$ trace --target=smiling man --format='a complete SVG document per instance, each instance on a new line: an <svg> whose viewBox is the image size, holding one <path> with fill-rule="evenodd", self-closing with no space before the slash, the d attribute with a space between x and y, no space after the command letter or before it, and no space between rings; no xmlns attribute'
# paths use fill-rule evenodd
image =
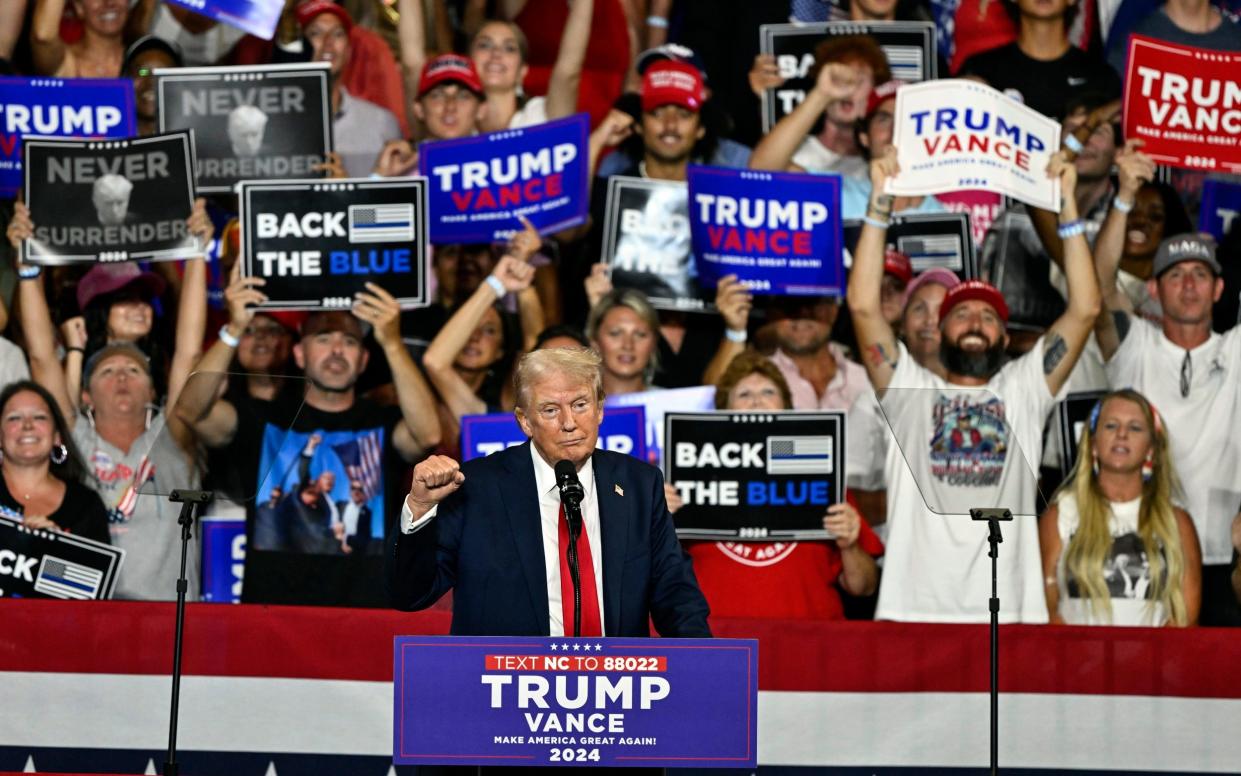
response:
<svg viewBox="0 0 1241 776"><path fill-rule="evenodd" d="M636 458L596 448L604 398L599 356L587 349L543 349L525 355L516 371L517 421L531 441L461 466L446 456L433 456L415 466L412 486L387 554L389 591L397 608L412 611L432 606L450 588L454 590L452 633L461 635L572 636L573 590L567 569L568 528L560 507L554 466L568 460L576 470L585 494L581 504L583 529L576 545L581 567L581 635L643 637L649 634L648 618L664 637L708 637L708 607L677 539L658 470Z"/></svg>

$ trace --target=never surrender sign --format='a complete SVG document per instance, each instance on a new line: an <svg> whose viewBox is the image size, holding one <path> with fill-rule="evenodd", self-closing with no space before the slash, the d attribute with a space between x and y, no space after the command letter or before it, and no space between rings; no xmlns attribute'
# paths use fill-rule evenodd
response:
<svg viewBox="0 0 1241 776"><path fill-rule="evenodd" d="M345 309L352 306L355 293L365 290L365 282L374 282L385 288L405 309L426 304L425 254L426 250L426 181L417 177L395 180L322 180L246 182L239 186L242 275L264 277L267 301L260 306L267 309Z"/></svg>
<svg viewBox="0 0 1241 776"><path fill-rule="evenodd" d="M1060 146L1060 124L983 84L966 80L945 80L912 85L897 92L894 142L897 148L901 172L887 183L888 194L916 196L966 189L981 189L1013 197L1038 208L1058 212L1060 207L1059 181L1048 177L1046 170L1050 157Z"/></svg>
<svg viewBox="0 0 1241 776"><path fill-rule="evenodd" d="M196 132L196 165L199 191L228 194L240 180L305 178L316 176L315 166L323 163L332 145L327 63L243 67L217 67L156 69L159 130L192 129Z"/></svg>
<svg viewBox="0 0 1241 776"><path fill-rule="evenodd" d="M0 513L0 597L45 598L96 600L111 598L118 573L124 558L125 550L99 542L59 531L32 529L25 526L19 517Z"/></svg>
<svg viewBox="0 0 1241 776"><path fill-rule="evenodd" d="M613 287L638 289L647 295L654 307L661 309L699 311L714 311L714 291L699 283L691 252L691 244L687 185L683 183L622 176L614 176L608 180L602 255L602 261L610 267Z"/></svg>
<svg viewBox="0 0 1241 776"><path fill-rule="evenodd" d="M589 204L587 144L590 117L584 113L526 128L508 130L452 140L425 142L419 148L420 172L430 180L430 237L435 244L502 242L524 227L517 217L524 216L543 234L553 233L585 222Z"/></svg>
<svg viewBox="0 0 1241 776"><path fill-rule="evenodd" d="M61 79L0 77L0 197L14 197L22 187L22 136L89 138L126 138L136 133L133 83L122 79Z"/></svg>
<svg viewBox="0 0 1241 776"><path fill-rule="evenodd" d="M705 762L715 767L756 768L757 758L757 640L687 639L456 637L408 636L395 638L393 761L397 764L436 764L506 766L549 766L702 767Z"/></svg>
<svg viewBox="0 0 1241 776"><path fill-rule="evenodd" d="M192 136L187 131L116 141L93 141L27 138L25 145L25 195L35 227L34 236L23 244L23 261L39 264L129 260L180 260L204 255L205 246L189 233L186 221L193 207Z"/></svg>
<svg viewBox="0 0 1241 776"><path fill-rule="evenodd" d="M521 429L512 413L495 413L491 414L463 416L460 423L462 460L466 461L483 457L526 442L528 438ZM599 429L596 447L633 456L643 461L647 460L646 423L644 408L640 406L607 408Z"/></svg>
<svg viewBox="0 0 1241 776"><path fill-rule="evenodd" d="M1241 172L1241 53L1203 50L1134 35L1129 40L1123 111L1125 137L1143 139L1142 150L1161 164L1190 169Z"/></svg>
<svg viewBox="0 0 1241 776"><path fill-rule="evenodd" d="M705 287L715 286L722 275L735 274L753 292L781 295L842 295L846 283L841 251L840 176L764 172L713 167L691 166L688 172L692 245L699 282Z"/></svg>
<svg viewBox="0 0 1241 776"><path fill-rule="evenodd" d="M275 28L285 4L284 0L166 0L172 4L177 5L201 15L235 27L265 40L271 40Z"/></svg>
<svg viewBox="0 0 1241 776"><path fill-rule="evenodd" d="M773 413L715 412L711 413L669 413L666 417L664 469L666 481L675 487L685 504L673 517L680 539L724 540L799 540L831 538L821 525L828 506L844 500L844 412L777 412Z"/></svg>
<svg viewBox="0 0 1241 776"><path fill-rule="evenodd" d="M870 35L883 48L895 80L912 83L937 78L936 33L934 23L911 21L841 22L812 24L767 24L760 27L760 51L775 56L780 76L786 80L781 86L765 92L762 105L763 131L768 132L782 118L793 111L804 99L807 90L813 88L814 50L827 36Z"/></svg>

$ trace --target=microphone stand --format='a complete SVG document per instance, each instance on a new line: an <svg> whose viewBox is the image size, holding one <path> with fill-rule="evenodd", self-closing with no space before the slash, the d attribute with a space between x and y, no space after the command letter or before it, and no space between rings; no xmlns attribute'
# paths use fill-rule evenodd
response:
<svg viewBox="0 0 1241 776"><path fill-rule="evenodd" d="M986 521L989 529L988 541L990 546L992 595L989 600L990 620L990 775L995 776L998 772L998 725L999 621L1000 601L998 595L997 568L998 562L999 544L1003 541L1000 526L1000 521L1013 521L1011 510L1000 508L976 508L970 510L971 518L976 521Z"/></svg>
<svg viewBox="0 0 1241 776"><path fill-rule="evenodd" d="M179 776L179 766L176 761L176 749L183 640L185 607L188 584L186 573L188 548L191 537L195 505L209 503L213 497L212 491L188 490L173 490L168 500L181 504L178 522L181 526L181 543L180 572L177 584L177 600L173 663L168 753L163 769L163 776Z"/></svg>
<svg viewBox="0 0 1241 776"><path fill-rule="evenodd" d="M574 637L581 637L581 590L579 560L577 548L577 542L581 532L582 524L582 518L579 505L572 498L563 500L570 541L567 550L566 557L573 589Z"/></svg>

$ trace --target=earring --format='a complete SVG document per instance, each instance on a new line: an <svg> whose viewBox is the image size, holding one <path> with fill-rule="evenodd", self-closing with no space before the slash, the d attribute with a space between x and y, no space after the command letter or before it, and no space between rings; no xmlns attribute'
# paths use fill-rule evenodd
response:
<svg viewBox="0 0 1241 776"><path fill-rule="evenodd" d="M52 449L50 456L51 462L56 465L61 465L67 460L68 454L67 445L61 444Z"/></svg>
<svg viewBox="0 0 1241 776"><path fill-rule="evenodd" d="M88 404L83 409L92 431L95 430L96 426L95 418L93 412L93 406Z"/></svg>
<svg viewBox="0 0 1241 776"><path fill-rule="evenodd" d="M1153 477L1153 451L1147 453L1147 455L1142 464L1141 469L1141 476L1144 483L1149 482Z"/></svg>
<svg viewBox="0 0 1241 776"><path fill-rule="evenodd" d="M152 404L146 404L145 426L145 430L150 430L154 414L157 408Z"/></svg>
<svg viewBox="0 0 1241 776"><path fill-rule="evenodd" d="M1100 472L1099 461L1097 454L1092 454L1092 469L1095 476L1098 476Z"/></svg>

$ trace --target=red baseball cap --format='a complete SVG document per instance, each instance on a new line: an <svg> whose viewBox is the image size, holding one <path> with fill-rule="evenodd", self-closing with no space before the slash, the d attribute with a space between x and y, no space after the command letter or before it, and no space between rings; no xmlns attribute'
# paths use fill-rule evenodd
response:
<svg viewBox="0 0 1241 776"><path fill-rule="evenodd" d="M672 104L697 112L705 100L705 92L701 72L692 65L680 61L667 60L656 62L649 66L643 76L641 92L642 111L650 112L664 105Z"/></svg>
<svg viewBox="0 0 1241 776"><path fill-rule="evenodd" d="M900 280L903 285L908 285L913 278L913 270L911 262L907 255L889 246L885 251L884 262L884 271Z"/></svg>
<svg viewBox="0 0 1241 776"><path fill-rule="evenodd" d="M296 15L299 25L304 28L307 24L322 13L330 13L337 17L347 32L351 31L354 23L347 10L332 0L311 0L300 4L296 9Z"/></svg>
<svg viewBox="0 0 1241 776"><path fill-rule="evenodd" d="M939 319L941 323L955 306L965 301L976 300L989 304L996 312L1006 325L1009 317L1008 307L1001 292L990 284L984 281L975 279L963 281L952 288L946 294L939 311Z"/></svg>
<svg viewBox="0 0 1241 776"><path fill-rule="evenodd" d="M458 83L481 97L483 96L483 88L473 62L468 58L454 54L442 54L428 60L422 69L418 90L418 99L439 85L446 82Z"/></svg>
<svg viewBox="0 0 1241 776"><path fill-rule="evenodd" d="M864 119L869 120L884 101L895 97L897 92L904 84L900 81L892 80L873 87L868 97Z"/></svg>
<svg viewBox="0 0 1241 776"><path fill-rule="evenodd" d="M268 317L279 324L295 337L299 335L302 327L308 317L308 313L304 311L270 310L258 310L255 315L262 315Z"/></svg>

